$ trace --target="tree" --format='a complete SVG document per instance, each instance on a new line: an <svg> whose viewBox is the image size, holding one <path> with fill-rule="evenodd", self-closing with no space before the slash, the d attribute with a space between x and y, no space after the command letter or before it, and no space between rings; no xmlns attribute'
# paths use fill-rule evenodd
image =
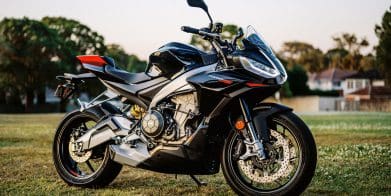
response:
<svg viewBox="0 0 391 196"><path fill-rule="evenodd" d="M335 48L327 51L324 57L324 63L327 67L344 69L345 65L344 64L344 60L347 55L349 55L349 51L346 50L342 48Z"/></svg>
<svg viewBox="0 0 391 196"><path fill-rule="evenodd" d="M371 53L367 54L369 55L363 56L363 57L360 62L360 69L364 71L373 70L371 69L376 69L376 57Z"/></svg>
<svg viewBox="0 0 391 196"><path fill-rule="evenodd" d="M102 55L106 52L106 47L104 43L104 37L96 32L92 30L87 26L75 20L69 19L62 17L44 17L41 21L45 24L51 29L55 30L59 36L64 42L66 48L63 48L71 52L72 57L78 55L88 55L93 54L98 55ZM70 59L70 56L66 57Z"/></svg>
<svg viewBox="0 0 391 196"><path fill-rule="evenodd" d="M284 43L281 51L280 50L280 54L285 60L286 58L288 67L291 67L298 64L302 65L306 71L311 72L317 72L323 69L324 69L323 59L324 57L323 52L319 49L308 43L296 41L292 41L290 42L286 42Z"/></svg>
<svg viewBox="0 0 391 196"><path fill-rule="evenodd" d="M106 52L105 56L106 55L114 59L116 63L117 66L124 67L126 70L129 64L129 56L121 46L117 44L110 44L105 47L107 48Z"/></svg>
<svg viewBox="0 0 391 196"><path fill-rule="evenodd" d="M123 48L120 45L116 44L109 44L111 45L107 45L107 48L106 55L111 57L112 58L116 61L116 65L130 72L140 72L144 71L146 66L147 62L139 59L136 55L131 55L127 54Z"/></svg>
<svg viewBox="0 0 391 196"><path fill-rule="evenodd" d="M51 78L54 78L56 74L60 71L56 61L61 52L59 46L63 45L55 32L39 21L33 20L26 18L21 19L5 18L0 23L0 59L3 59L0 63L0 85L4 88L15 88L19 91L23 92L25 97L25 110L30 111L33 103L35 91L47 85Z"/></svg>
<svg viewBox="0 0 391 196"><path fill-rule="evenodd" d="M236 25L232 24L228 24L224 26L223 25L222 34L221 32L222 39L232 40L237 33L239 28ZM211 48L211 44L207 41L203 39L200 36L196 35L192 35L190 43L191 44L197 47L206 51L210 50Z"/></svg>
<svg viewBox="0 0 391 196"><path fill-rule="evenodd" d="M87 26L75 20L69 19L62 17L44 17L41 21L45 24L51 29L57 32L59 38L63 41L63 45L61 47L62 53L59 57L59 61L61 65L67 72L71 72L73 73L81 71L81 66L77 67L78 63L77 59L75 57L78 55L104 55L106 48L104 41L104 37L91 29ZM100 92L102 89L93 82L90 82L85 85L89 88L89 93L96 94ZM67 100L63 100L60 105L60 111L65 111Z"/></svg>
<svg viewBox="0 0 391 196"><path fill-rule="evenodd" d="M302 66L298 65L294 65L292 68L287 70L288 74L289 89L293 95L293 96L302 95L308 95L308 94L310 91L308 86L307 85L308 78L307 74L305 70Z"/></svg>
<svg viewBox="0 0 391 196"><path fill-rule="evenodd" d="M355 34L343 33L341 35L333 37L333 39L337 47L331 50L334 55L330 56L328 60L332 67L336 67L341 69L350 70L362 70L361 64L362 65L361 61L362 61L364 57L361 53L361 50L369 45L368 41L364 38L358 39Z"/></svg>
<svg viewBox="0 0 391 196"><path fill-rule="evenodd" d="M391 84L391 6L385 13L383 17L381 25L376 25L375 30L376 34L379 39L379 42L377 47L376 48L376 63L379 65L383 72L385 76L386 81L388 85Z"/></svg>
<svg viewBox="0 0 391 196"><path fill-rule="evenodd" d="M61 48L63 52L63 55L59 57L64 66L66 67L67 71L72 72L78 71L76 67L78 61L75 57L79 55L102 55L106 52L106 47L104 43L104 37L96 32L92 30L87 26L75 20L69 19L62 17L44 17L41 21L45 24L51 29L56 31L61 40L63 40L63 45Z"/></svg>
<svg viewBox="0 0 391 196"><path fill-rule="evenodd" d="M334 36L333 39L336 44L337 48L342 49L344 49L348 51L352 54L359 54L362 48L366 47L370 44L369 43L365 38L363 38L360 40L357 38L355 34L343 33L339 36Z"/></svg>

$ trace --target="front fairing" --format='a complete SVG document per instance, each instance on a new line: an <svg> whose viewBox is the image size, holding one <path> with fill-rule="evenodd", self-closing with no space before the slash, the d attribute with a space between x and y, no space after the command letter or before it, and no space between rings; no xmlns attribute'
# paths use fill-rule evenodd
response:
<svg viewBox="0 0 391 196"><path fill-rule="evenodd" d="M247 34L242 41L243 45L243 49L235 52L234 54L238 59L237 63L243 68L252 73L257 75L261 78L268 80L274 80L276 84L283 84L287 79L287 75L284 67L268 44L264 40L261 35L256 32L254 28L250 26L247 30Z"/></svg>

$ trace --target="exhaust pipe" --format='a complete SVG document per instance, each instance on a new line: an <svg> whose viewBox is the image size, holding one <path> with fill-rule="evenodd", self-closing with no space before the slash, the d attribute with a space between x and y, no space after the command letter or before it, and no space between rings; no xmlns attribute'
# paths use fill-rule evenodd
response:
<svg viewBox="0 0 391 196"><path fill-rule="evenodd" d="M131 146L128 144L124 143L120 145L110 145L110 156L112 160L121 164L125 164L130 166L137 167L137 165L141 163L147 159L151 157L148 151L147 146L144 142L139 142L135 145Z"/></svg>

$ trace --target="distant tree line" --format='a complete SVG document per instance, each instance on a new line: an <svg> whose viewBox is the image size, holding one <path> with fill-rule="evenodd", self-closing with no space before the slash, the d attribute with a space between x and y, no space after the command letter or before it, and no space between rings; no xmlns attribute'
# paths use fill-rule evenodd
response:
<svg viewBox="0 0 391 196"><path fill-rule="evenodd" d="M89 54L113 56L117 60L117 64L129 71L141 71L144 69L146 62L141 60L137 56L127 54L121 46L114 44L106 44L103 36L94 31L87 26L75 20L59 17L45 17L41 20L33 20L25 17L20 19L12 18L4 18L0 23L0 104L8 104L19 106L24 102L25 112L31 111L34 99L36 99L38 104L45 104L46 100L45 91L46 87L55 88L58 82L55 81L55 76L67 72L75 73L82 72L75 56L80 55ZM91 86L92 91L97 90Z"/></svg>

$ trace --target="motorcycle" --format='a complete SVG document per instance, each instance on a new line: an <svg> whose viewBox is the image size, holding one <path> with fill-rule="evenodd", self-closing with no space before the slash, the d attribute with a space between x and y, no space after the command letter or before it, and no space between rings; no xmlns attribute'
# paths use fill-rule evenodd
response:
<svg viewBox="0 0 391 196"><path fill-rule="evenodd" d="M86 72L78 75L66 73L56 77L62 81L55 93L64 100L77 93L86 79L97 79L108 89L88 103L77 99L81 108L67 114L60 123L54 136L53 151L54 164L59 175L69 185L85 187L102 187L112 182L119 173L123 165L164 173L189 175L200 186L205 184L197 179L194 175L211 175L219 172L220 166L227 182L236 193L242 195L295 195L303 192L313 177L317 160L316 146L312 134L304 122L294 114L291 108L274 103L264 103L263 100L277 92L287 79L286 71L269 46L253 27L248 27L246 36L240 28L232 42L221 38L223 24L213 22L207 6L203 0L187 0L188 6L200 8L206 12L210 21L209 27L200 29L184 26L182 31L200 36L211 44L213 49L207 53L192 46L175 42L166 44L150 55L146 71L141 73L129 73L120 69L111 57L90 55L77 57ZM242 44L238 46L240 39Z"/></svg>

